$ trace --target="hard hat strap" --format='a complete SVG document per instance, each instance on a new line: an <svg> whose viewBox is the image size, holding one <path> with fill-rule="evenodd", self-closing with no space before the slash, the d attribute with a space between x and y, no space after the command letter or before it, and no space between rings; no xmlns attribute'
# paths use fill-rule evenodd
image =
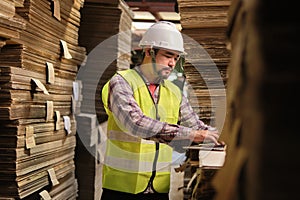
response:
<svg viewBox="0 0 300 200"><path fill-rule="evenodd" d="M155 52L153 48L151 48L150 51L150 53L152 61L153 72L157 74L158 75L156 64Z"/></svg>

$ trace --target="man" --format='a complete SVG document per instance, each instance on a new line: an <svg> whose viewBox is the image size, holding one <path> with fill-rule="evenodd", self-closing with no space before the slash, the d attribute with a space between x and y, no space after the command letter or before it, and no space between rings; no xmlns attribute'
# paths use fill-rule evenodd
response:
<svg viewBox="0 0 300 200"><path fill-rule="evenodd" d="M179 57L184 54L183 41L181 34L173 23L164 21L160 21L151 26L146 32L140 42L140 46L143 48L144 56L142 64L132 69L117 72L105 86L102 91L102 98L108 117L107 147L103 169L103 189L102 200L120 199L125 200L143 199L160 200L169 199L168 194L170 183L170 165L172 161L172 147L176 148L177 141L186 141L198 143L207 141L219 144L218 140L219 135L217 130L213 130L201 121L177 86L167 79L174 68Z"/></svg>

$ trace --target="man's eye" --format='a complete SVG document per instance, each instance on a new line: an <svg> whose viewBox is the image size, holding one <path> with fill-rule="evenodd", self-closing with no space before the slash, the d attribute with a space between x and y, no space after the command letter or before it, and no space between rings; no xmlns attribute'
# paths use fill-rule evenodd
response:
<svg viewBox="0 0 300 200"><path fill-rule="evenodd" d="M173 56L171 55L165 55L166 58L173 58Z"/></svg>

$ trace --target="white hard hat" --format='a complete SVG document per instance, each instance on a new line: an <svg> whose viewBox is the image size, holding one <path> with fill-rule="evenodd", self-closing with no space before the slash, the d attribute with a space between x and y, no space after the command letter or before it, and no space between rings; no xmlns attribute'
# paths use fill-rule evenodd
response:
<svg viewBox="0 0 300 200"><path fill-rule="evenodd" d="M184 46L183 39L181 34L174 23L166 21L159 21L151 26L144 34L139 44L139 46L143 48L147 47L154 48L160 48L172 50L179 52L181 54L185 54L184 50Z"/></svg>

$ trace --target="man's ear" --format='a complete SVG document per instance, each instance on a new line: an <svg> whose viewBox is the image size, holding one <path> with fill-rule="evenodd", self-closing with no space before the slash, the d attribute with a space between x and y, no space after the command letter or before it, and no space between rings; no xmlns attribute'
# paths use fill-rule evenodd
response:
<svg viewBox="0 0 300 200"><path fill-rule="evenodd" d="M144 49L145 55L146 56L151 56L150 52L150 48L146 48Z"/></svg>

